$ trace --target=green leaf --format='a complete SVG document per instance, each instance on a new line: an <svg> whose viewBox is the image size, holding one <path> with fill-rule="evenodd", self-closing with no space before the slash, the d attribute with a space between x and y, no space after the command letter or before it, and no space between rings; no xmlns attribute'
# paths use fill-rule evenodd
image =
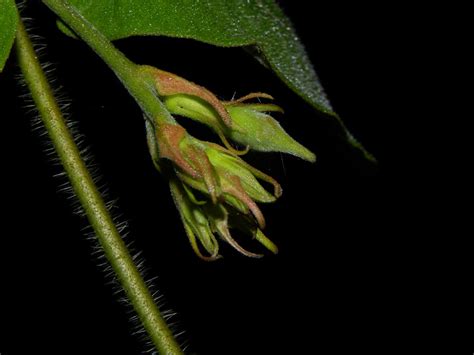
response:
<svg viewBox="0 0 474 355"><path fill-rule="evenodd" d="M3 68L8 57L10 53L14 40L17 28L18 22L18 14L14 0L0 0L0 72L2 72Z"/></svg>
<svg viewBox="0 0 474 355"><path fill-rule="evenodd" d="M354 146L362 150L369 159L373 159L346 129L338 115L333 111L310 61L289 20L273 0L209 0L205 1L187 0L70 0L69 2L76 6L80 12L111 40L140 35L150 35L189 38L215 45L227 47L244 46L254 46L256 55L261 62L271 68L285 84L316 109L335 118L346 135L347 140ZM60 27L65 33L72 34L64 27Z"/></svg>

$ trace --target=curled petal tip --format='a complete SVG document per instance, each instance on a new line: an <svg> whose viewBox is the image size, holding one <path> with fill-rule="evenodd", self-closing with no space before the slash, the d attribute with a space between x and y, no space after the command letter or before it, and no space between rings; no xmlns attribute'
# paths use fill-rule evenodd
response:
<svg viewBox="0 0 474 355"><path fill-rule="evenodd" d="M197 253L195 252L198 257L202 260L208 262L216 261L217 260L222 258L222 256L221 255L211 256L205 256L200 253Z"/></svg>
<svg viewBox="0 0 474 355"><path fill-rule="evenodd" d="M251 252L245 249L241 246L234 240L227 229L227 233L226 233L221 234L221 237L227 241L233 248L243 255L253 258L262 258L264 254L259 254Z"/></svg>
<svg viewBox="0 0 474 355"><path fill-rule="evenodd" d="M273 100L274 98L270 95L266 93L258 92L254 92L256 93L250 93L244 96L234 100L225 103L230 105L236 103L241 103L252 99L259 98L268 99Z"/></svg>
<svg viewBox="0 0 474 355"><path fill-rule="evenodd" d="M234 183L231 185L226 187L224 191L235 197L243 203L251 212L260 227L260 228L264 229L266 223L263 214L256 203L252 199L247 193L242 186L240 179L236 176L232 176L228 178Z"/></svg>
<svg viewBox="0 0 474 355"><path fill-rule="evenodd" d="M242 150L238 150L233 147L232 146L227 139L221 130L218 130L217 133L219 137L225 146L233 155L240 156L247 154L249 152L250 148L248 145Z"/></svg>

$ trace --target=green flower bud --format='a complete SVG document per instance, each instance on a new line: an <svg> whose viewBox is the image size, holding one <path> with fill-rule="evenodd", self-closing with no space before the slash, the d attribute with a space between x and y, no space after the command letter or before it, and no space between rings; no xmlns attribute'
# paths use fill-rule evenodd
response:
<svg viewBox="0 0 474 355"><path fill-rule="evenodd" d="M262 93L254 93L246 96L244 100L234 101L223 103L232 121L232 126L230 127L224 124L215 110L205 100L188 95L175 95L167 97L164 101L167 108L171 113L192 119L208 126L214 130L229 148L226 137L236 142L253 150L265 152L281 152L290 154L312 162L314 162L316 158L314 154L291 137L285 131L277 121L266 112L283 112L281 108L273 104L249 103L243 103L243 101L256 97L270 98L270 96Z"/></svg>
<svg viewBox="0 0 474 355"><path fill-rule="evenodd" d="M160 97L171 114L187 117L206 125L215 131L228 149L234 153L239 153L228 143L227 138L235 142L251 149L264 152L281 152L290 154L312 162L316 159L315 155L288 135L276 120L266 113L271 112L284 112L281 108L273 104L247 103L250 99L274 99L270 95L263 93L251 93L239 99L226 102L221 101L211 92L205 88L189 81L174 74L148 66L142 66L142 71L148 74Z"/></svg>
<svg viewBox="0 0 474 355"><path fill-rule="evenodd" d="M228 105L227 109L233 121L240 129L238 130L228 130L228 136L234 141L258 151L269 152L273 151L287 153L309 161L313 162L317 159L313 153L289 136L275 119L266 113L271 109L271 105L245 104L238 104L236 105Z"/></svg>

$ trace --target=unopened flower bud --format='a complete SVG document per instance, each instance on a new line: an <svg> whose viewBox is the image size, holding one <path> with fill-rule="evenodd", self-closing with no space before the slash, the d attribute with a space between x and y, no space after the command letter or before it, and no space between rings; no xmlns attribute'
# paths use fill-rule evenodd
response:
<svg viewBox="0 0 474 355"><path fill-rule="evenodd" d="M316 158L314 154L287 134L278 122L266 112L275 111L279 108L275 105L261 104L245 104L241 103L235 104L229 103L226 107L233 121L240 129L238 130L228 130L229 137L234 141L258 151L269 152L273 151L287 153L309 161L314 162Z"/></svg>
<svg viewBox="0 0 474 355"><path fill-rule="evenodd" d="M205 88L178 76L149 66L143 66L142 70L147 73L168 110L172 114L190 118L206 125L215 131L229 150L235 153L239 153L228 143L227 138L235 142L256 151L269 152L281 152L290 154L312 162L316 159L315 155L288 135L276 120L267 113L272 112L284 112L279 106L271 104L253 103L247 103L252 99L274 99L270 95L263 93L251 93L239 99L226 102L220 100L211 92Z"/></svg>

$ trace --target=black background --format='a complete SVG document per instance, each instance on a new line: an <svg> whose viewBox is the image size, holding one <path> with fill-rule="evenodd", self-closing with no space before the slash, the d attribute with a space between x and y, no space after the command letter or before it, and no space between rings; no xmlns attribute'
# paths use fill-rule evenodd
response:
<svg viewBox="0 0 474 355"><path fill-rule="evenodd" d="M266 234L279 245L280 254L257 260L248 259L223 246L224 259L213 263L202 262L192 252L162 177L154 170L147 153L141 111L108 68L83 44L65 37L55 29L54 16L43 6L33 1L24 15L34 17L30 32L44 36L36 42L46 45L40 60L54 63L50 76L70 106L67 110L90 150L109 199L119 199L112 213L128 223L128 233L145 261L147 279L158 276L154 283L166 299L164 308L177 311L176 328L191 353L206 354L316 353L335 354L351 351L377 352L406 335L394 325L403 315L402 305L408 291L399 287L403 262L399 257L400 246L391 201L394 187L382 176L388 162L388 134L397 119L390 113L397 100L389 94L390 79L394 74L389 64L391 35L383 10L374 18L365 7L347 6L337 2L309 11L300 2L280 1L306 48L333 105L354 135L380 160L378 166L366 161L342 140L340 132L330 119L316 113L248 54L238 48L222 49L188 40L157 38L132 38L115 43L133 60L171 71L211 89L224 99L254 91L270 92L287 113L278 118L290 134L316 153L319 161L313 165L289 156L252 154L247 159L281 181L285 195L274 205L262 206L267 220ZM27 91L15 83L19 72L12 57L0 79L2 113L2 161L3 201L0 273L2 279L0 353L5 354L47 353L136 354L148 349L139 336L130 335L135 328L125 305L121 305L108 276L96 265L103 262L90 255L95 243L87 238L86 220L72 214L71 194L60 192L65 177L52 178L61 171L53 156L45 154L47 138L31 126L35 116L20 95Z"/></svg>

